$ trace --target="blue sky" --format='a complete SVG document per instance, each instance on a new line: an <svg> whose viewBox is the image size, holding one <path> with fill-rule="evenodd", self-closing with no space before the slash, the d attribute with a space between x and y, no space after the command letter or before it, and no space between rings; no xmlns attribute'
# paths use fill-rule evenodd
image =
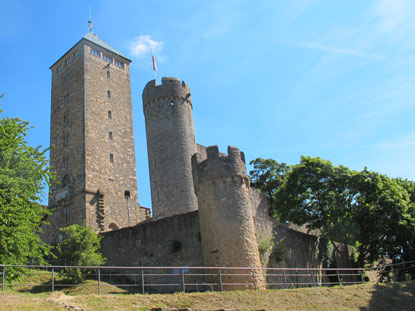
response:
<svg viewBox="0 0 415 311"><path fill-rule="evenodd" d="M94 32L103 40L133 60L131 71L139 201L143 206L151 206L144 123L141 94L146 83L153 78L150 47L154 48L158 67L157 78L175 76L188 82L192 92L194 118L197 142L207 146L217 144L223 152L229 144L236 146L246 153L247 162L257 157L270 158L290 164L298 163L301 155L318 156L357 170L367 167L393 177L415 179L415 0L311 0L229 1L221 0L199 1L190 0L150 1L105 0L99 1L42 1L0 0L0 92L7 92L1 105L6 115L20 117L34 126L27 138L31 145L49 146L51 75L49 67L88 32L89 7L91 3Z"/></svg>

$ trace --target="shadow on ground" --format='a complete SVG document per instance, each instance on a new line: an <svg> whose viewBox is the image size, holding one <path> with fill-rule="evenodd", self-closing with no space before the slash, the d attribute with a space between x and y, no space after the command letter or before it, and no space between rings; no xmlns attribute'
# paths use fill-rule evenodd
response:
<svg viewBox="0 0 415 311"><path fill-rule="evenodd" d="M402 311L411 310L415 310L415 282L403 282L386 285L382 284L375 285L373 290L371 299L368 307L363 307L359 309L362 311L389 310L397 310Z"/></svg>

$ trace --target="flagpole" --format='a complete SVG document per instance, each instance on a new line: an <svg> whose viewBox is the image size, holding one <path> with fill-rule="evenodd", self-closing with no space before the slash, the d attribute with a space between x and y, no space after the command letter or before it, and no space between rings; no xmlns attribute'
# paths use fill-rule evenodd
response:
<svg viewBox="0 0 415 311"><path fill-rule="evenodd" d="M153 69L155 84L157 84L156 74L157 68L154 55L153 51L153 47L151 50L152 51L152 55Z"/></svg>

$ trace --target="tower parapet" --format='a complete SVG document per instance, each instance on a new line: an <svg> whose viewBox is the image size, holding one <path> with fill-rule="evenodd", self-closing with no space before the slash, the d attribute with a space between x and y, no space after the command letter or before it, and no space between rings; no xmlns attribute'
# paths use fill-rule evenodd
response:
<svg viewBox="0 0 415 311"><path fill-rule="evenodd" d="M146 128L147 143L153 214L155 219L186 213L197 209L197 199L194 193L191 163L191 156L197 152L192 113L192 105L190 89L185 82L181 82L178 78L169 78L163 77L161 85L157 85L155 80L151 81L146 85L142 94Z"/></svg>
<svg viewBox="0 0 415 311"><path fill-rule="evenodd" d="M192 165L195 190L198 200L200 227L204 260L205 266L236 267L260 267L261 265L249 196L249 177L247 176L244 155L238 148L229 146L227 155L220 154L217 145L206 148L207 158L203 161L198 153L192 157ZM253 284L252 276L236 276L228 275L225 283L248 283ZM262 275L257 275L256 282L259 288L264 287L264 279ZM238 289L232 286L226 289ZM231 270L226 274L236 273Z"/></svg>
<svg viewBox="0 0 415 311"><path fill-rule="evenodd" d="M244 153L237 148L232 146L228 146L228 155L219 152L217 145L206 148L207 159L202 162L199 154L195 154L192 159L193 171L193 176L196 191L196 186L199 182L203 182L221 177L231 177L235 178L238 176L242 182L249 186L249 179L246 172L245 158Z"/></svg>
<svg viewBox="0 0 415 311"><path fill-rule="evenodd" d="M162 85L158 85L156 80L149 81L146 85L144 89L142 97L143 97L144 110L150 105L161 100L182 100L188 103L192 108L191 94L190 89L186 83L175 77L162 77Z"/></svg>

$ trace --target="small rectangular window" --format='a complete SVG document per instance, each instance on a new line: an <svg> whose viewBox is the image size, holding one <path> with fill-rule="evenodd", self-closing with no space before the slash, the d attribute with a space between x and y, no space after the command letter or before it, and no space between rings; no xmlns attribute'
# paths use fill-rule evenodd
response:
<svg viewBox="0 0 415 311"><path fill-rule="evenodd" d="M63 212L65 217L65 221L67 224L68 220L68 207L66 204L64 207L64 212Z"/></svg>
<svg viewBox="0 0 415 311"><path fill-rule="evenodd" d="M112 119L112 112L110 111L108 111L108 118L111 119Z"/></svg>
<svg viewBox="0 0 415 311"><path fill-rule="evenodd" d="M114 62L115 65L121 68L124 68L124 63L120 62L116 60Z"/></svg>
<svg viewBox="0 0 415 311"><path fill-rule="evenodd" d="M110 71L107 71L106 75L108 79L109 77L110 79Z"/></svg>
<svg viewBox="0 0 415 311"><path fill-rule="evenodd" d="M101 58L101 56L100 52L97 51L93 49L90 49L90 54L91 54L97 57Z"/></svg>
<svg viewBox="0 0 415 311"><path fill-rule="evenodd" d="M111 98L111 91L109 90L107 90L107 98Z"/></svg>
<svg viewBox="0 0 415 311"><path fill-rule="evenodd" d="M113 133L111 132L109 132L109 140L113 140Z"/></svg>
<svg viewBox="0 0 415 311"><path fill-rule="evenodd" d="M69 112L67 112L66 114L65 112L64 119L64 124L69 124L69 119L70 121L69 116Z"/></svg>
<svg viewBox="0 0 415 311"><path fill-rule="evenodd" d="M103 55L103 59L108 62L111 63L112 63L112 58L104 54Z"/></svg>
<svg viewBox="0 0 415 311"><path fill-rule="evenodd" d="M114 163L114 159L113 154L110 154L109 157L110 163Z"/></svg>
<svg viewBox="0 0 415 311"><path fill-rule="evenodd" d="M66 157L67 158L64 158L63 162L63 166L66 167L68 167L69 161L70 160Z"/></svg>
<svg viewBox="0 0 415 311"><path fill-rule="evenodd" d="M68 104L69 102L69 94L66 94L64 97L64 104Z"/></svg>
<svg viewBox="0 0 415 311"><path fill-rule="evenodd" d="M69 134L67 134L64 138L64 146L67 146L69 143Z"/></svg>

